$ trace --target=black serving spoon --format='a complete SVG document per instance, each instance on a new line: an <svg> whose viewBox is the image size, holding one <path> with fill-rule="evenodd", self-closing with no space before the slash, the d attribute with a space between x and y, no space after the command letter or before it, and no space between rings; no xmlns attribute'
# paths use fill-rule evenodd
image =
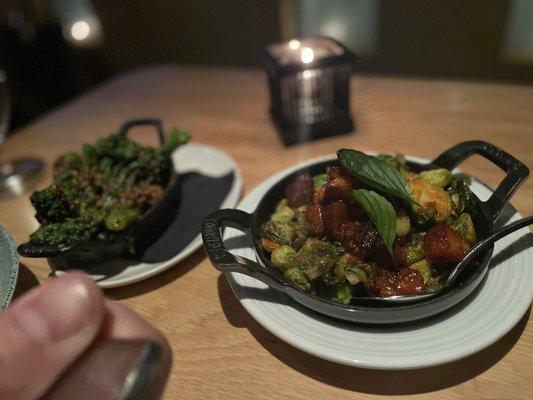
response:
<svg viewBox="0 0 533 400"><path fill-rule="evenodd" d="M504 237L517 230L527 226L533 223L533 216L529 216L518 220L498 230L476 244L459 264L453 269L440 289L431 292L415 295L400 295L384 297L372 297L356 298L359 300L363 299L367 301L374 301L386 303L410 303L428 299L444 292L451 288L462 271L472 263L475 259L479 255L496 241Z"/></svg>

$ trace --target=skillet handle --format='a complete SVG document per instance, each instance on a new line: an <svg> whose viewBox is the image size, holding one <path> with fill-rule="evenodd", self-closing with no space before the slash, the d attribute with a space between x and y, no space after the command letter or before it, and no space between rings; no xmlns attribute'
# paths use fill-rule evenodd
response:
<svg viewBox="0 0 533 400"><path fill-rule="evenodd" d="M468 157L475 154L479 155L489 160L506 172L506 176L500 183L492 195L485 203L491 211L493 222L497 220L504 206L521 184L529 175L529 169L520 161L503 150L489 143L476 140L478 141L468 141L457 144L446 151L436 158L433 162L437 166L451 170Z"/></svg>
<svg viewBox="0 0 533 400"><path fill-rule="evenodd" d="M155 127L161 144L165 142L165 137L163 127L161 120L157 119L145 118L147 119L137 119L128 121L124 123L121 127L119 131L119 135L123 135L125 136L132 127L146 125L151 125Z"/></svg>
<svg viewBox="0 0 533 400"><path fill-rule="evenodd" d="M246 233L251 234L251 230L254 225L254 216L243 211L234 209L224 209L215 212L207 216L204 220L202 226L202 237L205 250L211 262L218 271L225 272L237 272L257 279L274 289L284 292L291 285L272 272L253 261L244 257L230 253L224 246L221 233L222 227L231 227L237 229Z"/></svg>

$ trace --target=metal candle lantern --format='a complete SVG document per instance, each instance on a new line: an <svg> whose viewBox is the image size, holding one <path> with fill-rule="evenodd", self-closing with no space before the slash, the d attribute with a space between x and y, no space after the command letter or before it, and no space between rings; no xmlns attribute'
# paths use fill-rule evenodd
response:
<svg viewBox="0 0 533 400"><path fill-rule="evenodd" d="M289 145L351 131L355 128L350 115L349 98L349 82L356 57L353 53L337 41L327 37L316 37L273 44L266 47L264 53L271 97L271 115L285 144Z"/></svg>

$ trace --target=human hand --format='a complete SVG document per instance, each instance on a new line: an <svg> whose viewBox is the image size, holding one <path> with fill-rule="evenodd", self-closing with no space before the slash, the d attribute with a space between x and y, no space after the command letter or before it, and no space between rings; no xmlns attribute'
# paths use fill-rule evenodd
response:
<svg viewBox="0 0 533 400"><path fill-rule="evenodd" d="M166 340L160 332L132 311L116 302L105 299L101 291L90 277L80 272L72 272L52 280L30 291L16 301L5 311L0 314L0 398L5 399L35 399L44 396L61 376L69 372L84 353L94 344L106 339L132 340L137 339L147 340L159 344L161 350L160 365L167 377L171 362L171 350ZM114 368L111 362L108 368Z"/></svg>

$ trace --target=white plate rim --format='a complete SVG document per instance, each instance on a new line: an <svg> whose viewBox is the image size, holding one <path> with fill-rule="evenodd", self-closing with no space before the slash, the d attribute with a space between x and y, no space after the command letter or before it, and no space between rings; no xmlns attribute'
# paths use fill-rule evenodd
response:
<svg viewBox="0 0 533 400"><path fill-rule="evenodd" d="M239 275L235 273L230 273L226 275L233 291L237 298L250 315L255 319L266 329L280 339L305 352L330 361L346 365L372 369L411 369L435 366L455 361L482 350L494 343L502 337L517 324L530 306L533 295L533 285L529 284L530 288L529 301L525 300L521 302L520 307L514 308L512 313L505 315L501 324L482 340L478 341L468 348L461 351L450 352L444 356L421 360L415 363L401 362L390 362L363 360L356 360L352 358L345 358L329 354L298 341L281 326L277 325L256 306L259 300L243 298L246 288L239 284ZM260 197L265 192L277 182L287 175L302 167L326 160L334 159L336 155L326 155L307 161L286 169L268 178L252 190L239 204L237 208L250 212L254 210ZM429 160L411 156L406 156L410 160L425 163L429 162ZM225 239L235 236L235 231L226 230ZM486 196L479 196L484 200L491 193L485 184ZM521 232L529 233L528 227L515 233L515 235ZM254 281L253 278L241 275L244 279ZM265 287L262 283L255 281L258 287ZM521 216L516 212L513 219L517 219ZM507 271L505 266L501 265L497 267ZM303 306L292 304L297 308L302 308ZM258 197L251 202L254 197Z"/></svg>

